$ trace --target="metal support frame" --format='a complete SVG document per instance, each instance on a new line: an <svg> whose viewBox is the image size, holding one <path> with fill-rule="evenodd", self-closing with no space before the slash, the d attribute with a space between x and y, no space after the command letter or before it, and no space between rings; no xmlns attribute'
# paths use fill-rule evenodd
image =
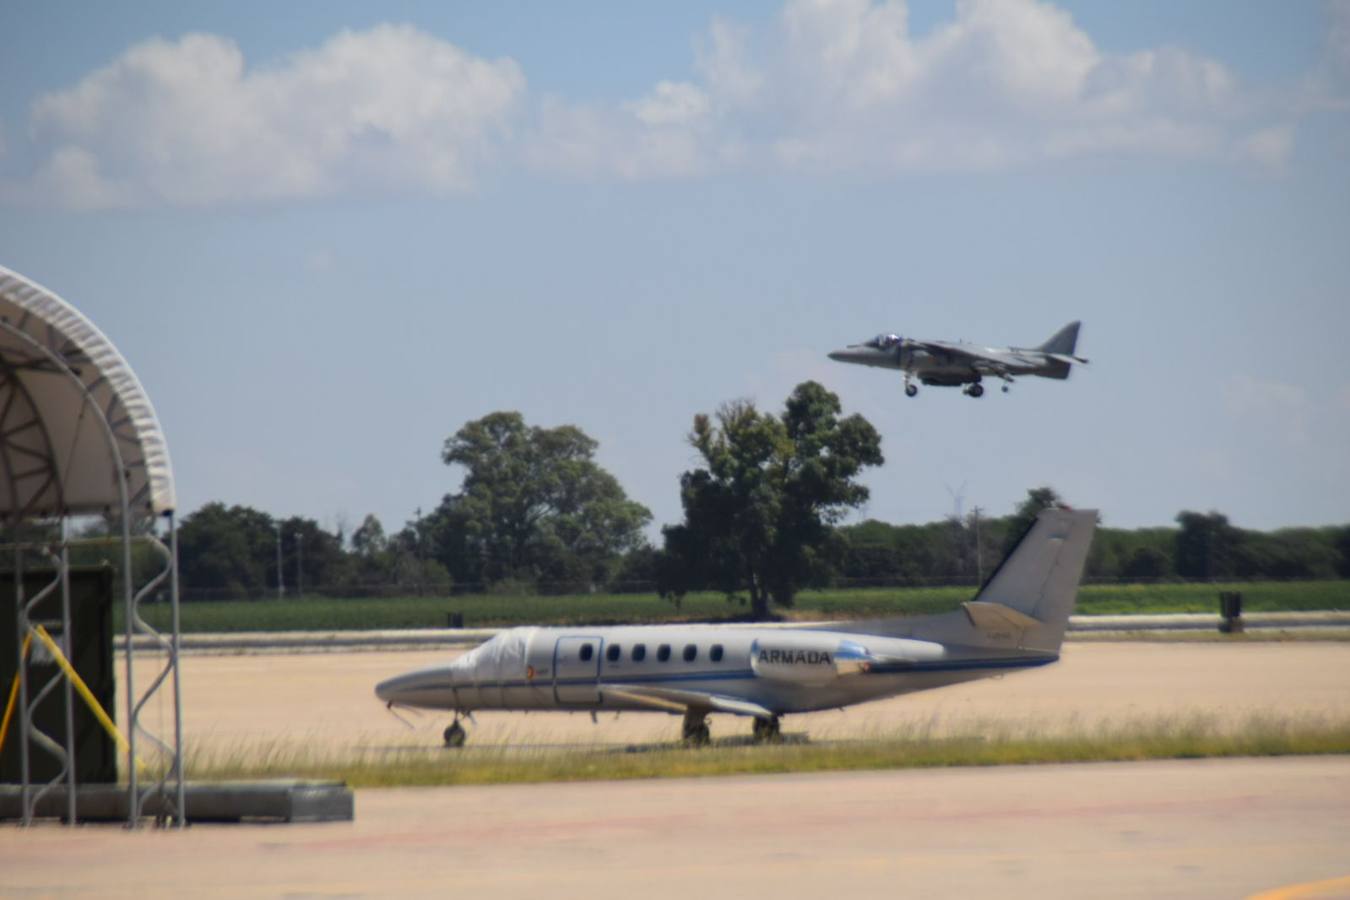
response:
<svg viewBox="0 0 1350 900"><path fill-rule="evenodd" d="M16 542L13 545L19 663L18 674L20 687L18 697L19 737L21 741L22 821L25 826L31 824L37 805L55 787L65 780L68 791L67 821L75 822L75 742L72 701L74 692L68 679L59 670L41 685L34 685L29 662L42 648L29 641L31 653L23 653L24 638L35 633L36 626L41 625L57 630L64 642L72 631L69 597L68 556L63 545L57 554L50 547ZM43 733L35 723L37 709L64 683L66 708L64 744L58 739L62 736ZM25 553L41 552L53 566L54 578L30 597L26 597L23 579ZM46 784L34 786L31 782L31 754L35 747L60 760L61 769ZM36 607L57 589L62 592L61 620L41 621L33 618Z"/></svg>
<svg viewBox="0 0 1350 900"><path fill-rule="evenodd" d="M179 673L179 592L176 521L171 510L166 513L168 545L153 535L156 516L147 512L133 522L132 500L128 495L128 472L116 433L124 420L110 421L114 406L104 410L93 396L91 388L61 355L8 321L0 320L0 330L26 345L46 371L62 374L77 386L83 398L78 420L81 427L88 413L103 434L117 477L122 596L125 604L126 640L127 753L125 767L128 795L128 827L139 827L147 799L159 795L157 822L182 828L186 825L182 749L182 706ZM12 498L26 498L8 522L14 536L17 613L15 624L19 651L20 711L18 739L21 743L23 824L30 824L40 799L64 778L68 784L67 823L76 823L73 710L70 681L63 672L46 682L29 701L31 656L23 653L24 640L35 626L28 613L53 590L62 590L62 636L71 634L69 595L69 539L65 528L71 513L64 500L59 462L36 405L12 365L0 358L0 477L5 478ZM31 599L25 599L22 577L24 554L34 549L20 540L20 530L26 523L59 521L60 536L54 547L41 548L57 575ZM64 681L68 707L64 745L34 727L31 712ZM167 682L173 693L173 737L161 739L141 721L142 710ZM150 626L140 615L140 603L167 582L173 627L167 636ZM162 559L164 567L137 590L132 566L133 535L138 534ZM61 774L35 791L30 783L29 753L34 746L59 757L64 765ZM141 789L136 749L138 735L144 735L159 752L161 771L155 782ZM148 650L164 664L139 695L134 688L134 663ZM12 441L13 436L40 431L39 447L35 450L31 436L21 445ZM142 635L151 647L137 647Z"/></svg>

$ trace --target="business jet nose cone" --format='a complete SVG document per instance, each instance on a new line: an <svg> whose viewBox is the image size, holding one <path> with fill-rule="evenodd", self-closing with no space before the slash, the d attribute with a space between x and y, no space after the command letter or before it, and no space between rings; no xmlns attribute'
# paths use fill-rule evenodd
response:
<svg viewBox="0 0 1350 900"><path fill-rule="evenodd" d="M448 686L449 681L448 674L443 668L407 672L379 682L375 688L375 695L385 703L411 704L416 702L420 695L439 686Z"/></svg>
<svg viewBox="0 0 1350 900"><path fill-rule="evenodd" d="M375 688L375 694L380 701L388 703L397 702L400 698L407 683L407 676L398 676L379 682Z"/></svg>

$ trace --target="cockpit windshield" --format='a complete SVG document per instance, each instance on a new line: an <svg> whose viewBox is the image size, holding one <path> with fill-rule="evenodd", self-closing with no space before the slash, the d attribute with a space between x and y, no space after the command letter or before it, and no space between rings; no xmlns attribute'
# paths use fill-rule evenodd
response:
<svg viewBox="0 0 1350 900"><path fill-rule="evenodd" d="M879 334L865 345L878 349L886 350L895 346L901 342L901 338L897 335L893 334Z"/></svg>
<svg viewBox="0 0 1350 900"><path fill-rule="evenodd" d="M536 629L530 628L514 628L500 633L461 656L452 665L460 669L471 671L480 676L493 676L502 673L513 674L524 671L529 641Z"/></svg>

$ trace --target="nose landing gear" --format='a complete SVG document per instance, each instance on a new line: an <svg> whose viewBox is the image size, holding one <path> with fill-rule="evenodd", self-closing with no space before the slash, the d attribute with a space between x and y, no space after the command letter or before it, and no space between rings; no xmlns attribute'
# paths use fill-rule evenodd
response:
<svg viewBox="0 0 1350 900"><path fill-rule="evenodd" d="M453 722L444 729L443 736L444 745L448 748L459 748L463 747L467 739L467 732L460 721L460 715L457 711Z"/></svg>

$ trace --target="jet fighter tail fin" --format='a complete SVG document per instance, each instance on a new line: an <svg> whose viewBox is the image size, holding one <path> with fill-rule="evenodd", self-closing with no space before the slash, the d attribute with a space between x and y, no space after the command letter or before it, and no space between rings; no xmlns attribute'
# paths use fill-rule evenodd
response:
<svg viewBox="0 0 1350 900"><path fill-rule="evenodd" d="M1048 354L1057 354L1069 357L1074 357L1079 330L1081 325L1081 321L1073 321L1059 330L1056 334L1036 349Z"/></svg>

